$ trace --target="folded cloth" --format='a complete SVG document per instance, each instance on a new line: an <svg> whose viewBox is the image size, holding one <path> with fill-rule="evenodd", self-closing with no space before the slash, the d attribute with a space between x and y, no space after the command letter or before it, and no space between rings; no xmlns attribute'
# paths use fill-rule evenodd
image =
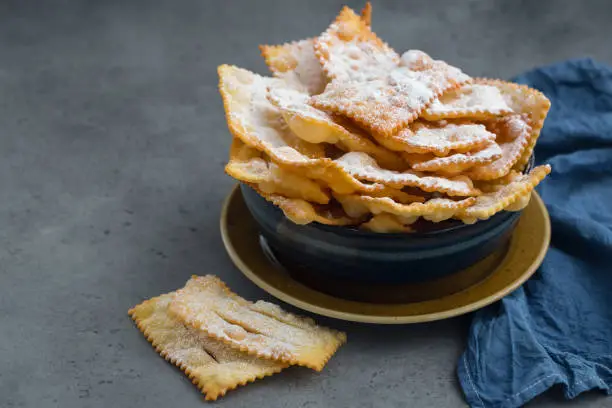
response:
<svg viewBox="0 0 612 408"><path fill-rule="evenodd" d="M500 301L476 313L472 322L466 348L458 363L458 376L467 400L471 407L518 407L555 385L560 385L566 398L570 399L587 390L598 389L612 395L612 68L589 59L578 59L533 70L517 77L515 81L541 90L551 101L552 106L536 149L536 161L551 163L553 171L538 189L550 213L552 230L551 246L541 267L525 285Z"/></svg>

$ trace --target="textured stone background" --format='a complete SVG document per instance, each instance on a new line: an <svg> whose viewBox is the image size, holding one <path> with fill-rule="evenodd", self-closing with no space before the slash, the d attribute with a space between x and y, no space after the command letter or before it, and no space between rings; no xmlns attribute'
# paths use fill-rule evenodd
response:
<svg viewBox="0 0 612 408"><path fill-rule="evenodd" d="M128 308L143 299L181 286L192 273L216 273L247 298L269 298L237 272L224 252L218 231L220 205L234 182L222 173L230 142L217 89L216 65L228 62L263 73L267 72L256 45L304 38L322 32L340 8L341 1L260 1L152 0L61 1L0 0L0 407L132 407L203 406L199 395L187 379L157 356L125 315ZM608 1L414 0L406 1L374 1L374 29L396 49L419 48L459 66L472 75L507 77L534 66L576 56L591 56L612 64L612 3ZM404 407L452 407L464 404L455 376L455 363L463 347L469 316L428 325L393 327L360 325L320 319L325 323L348 331L350 340L321 375L297 368L234 392L216 405L222 407ZM581 397L574 405L587 407L612 406L612 402L594 394ZM533 406L558 406L563 400L558 391L539 399ZM351 2L359 10L364 2Z"/></svg>

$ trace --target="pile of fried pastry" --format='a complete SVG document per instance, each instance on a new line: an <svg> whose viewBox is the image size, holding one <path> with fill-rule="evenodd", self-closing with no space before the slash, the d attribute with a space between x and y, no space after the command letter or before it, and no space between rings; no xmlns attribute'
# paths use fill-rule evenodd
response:
<svg viewBox="0 0 612 408"><path fill-rule="evenodd" d="M145 301L129 310L129 314L147 339L161 356L181 369L202 392L207 400L215 400L237 387L277 373L291 365L304 366L320 372L331 357L346 340L346 333L316 325L311 318L298 316L281 309L278 305L264 301L250 302L235 294L216 275L192 276L183 288Z"/></svg>
<svg viewBox="0 0 612 408"><path fill-rule="evenodd" d="M499 211L519 211L528 204L533 190L550 171L548 164L525 171L550 106L549 100L537 90L505 81L470 77L457 68L417 50L410 50L400 55L371 31L371 8L369 3L359 15L345 6L333 23L318 37L277 45L259 47L274 77L262 76L234 66L223 65L218 68L220 85L228 126L233 136L226 173L256 190L262 197L280 208L289 219L298 224L318 223L330 225L353 226L377 232L411 232L417 219L433 222L454 219L468 224L487 219Z"/></svg>

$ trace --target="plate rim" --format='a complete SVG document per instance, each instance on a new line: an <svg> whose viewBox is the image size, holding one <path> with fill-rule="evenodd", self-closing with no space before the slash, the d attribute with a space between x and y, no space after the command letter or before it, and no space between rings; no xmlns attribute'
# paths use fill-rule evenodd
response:
<svg viewBox="0 0 612 408"><path fill-rule="evenodd" d="M550 244L551 232L550 217L545 205L538 193L534 189L529 205L537 205L544 218L544 238L537 256L525 271L508 285L482 298L461 306L446 310L413 315L397 316L384 316L336 310L301 300L286 292L271 286L248 266L236 250L231 240L228 230L228 216L230 204L234 198L240 191L240 183L236 183L223 202L220 218L220 230L223 243L227 253L234 264L242 273L258 287L280 300L303 310L324 316L352 322L382 324L408 324L430 322L455 317L469 313L489 305L499 300L513 292L521 286L532 276L542 263ZM351 303L366 304L366 302L351 301L328 295L335 299ZM321 293L313 289L303 286L308 290ZM474 287L470 286L464 290Z"/></svg>

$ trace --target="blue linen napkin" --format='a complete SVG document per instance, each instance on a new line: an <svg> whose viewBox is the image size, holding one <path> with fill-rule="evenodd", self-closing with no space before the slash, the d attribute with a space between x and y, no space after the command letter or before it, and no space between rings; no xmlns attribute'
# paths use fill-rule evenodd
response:
<svg viewBox="0 0 612 408"><path fill-rule="evenodd" d="M458 364L458 376L468 403L473 407L518 407L556 384L561 386L566 398L570 399L587 390L598 389L612 395L612 68L589 59L578 59L536 69L519 76L514 80L541 90L551 101L552 106L536 148L537 163L552 164L552 173L538 188L551 216L552 230L551 246L541 267L525 285L500 301L476 313L470 329L467 346Z"/></svg>

